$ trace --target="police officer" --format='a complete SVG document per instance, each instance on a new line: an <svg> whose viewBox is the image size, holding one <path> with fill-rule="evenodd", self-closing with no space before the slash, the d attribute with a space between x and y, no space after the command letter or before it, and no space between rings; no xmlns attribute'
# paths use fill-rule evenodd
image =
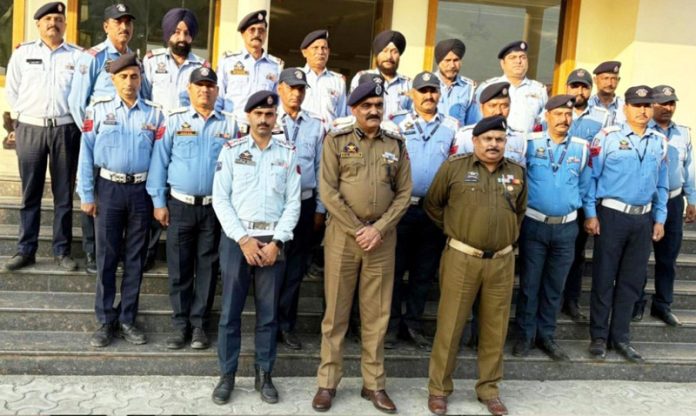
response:
<svg viewBox="0 0 696 416"><path fill-rule="evenodd" d="M593 84L592 77L587 70L580 68L572 71L567 78L566 87L566 94L575 95L574 108L572 113L573 119L567 136L582 138L590 142L602 128L607 125L609 114L608 110L599 106L589 106L589 99ZM586 321L586 317L579 308L579 300L581 293L581 286L585 265L585 248L588 236L584 229L584 222L585 218L583 210L578 210L576 223L578 227L578 235L576 239L573 262L567 276L564 289L562 311L576 322Z"/></svg>
<svg viewBox="0 0 696 416"><path fill-rule="evenodd" d="M586 231L595 236L590 307L590 332L592 340L588 351L594 359L604 360L608 342L630 362L643 362L643 358L630 343L629 326L634 305L638 300L645 281L650 249L650 240L658 241L664 236L664 224L667 217L668 181L666 159L669 146L664 135L647 127L652 115L652 88L639 85L626 89L624 112L626 123L603 129L594 139L592 145L592 181L585 209L587 218L585 222Z"/></svg>
<svg viewBox="0 0 696 416"><path fill-rule="evenodd" d="M346 84L345 77L337 72L329 71L326 66L330 55L329 34L328 30L315 30L306 35L300 46L301 52L307 64L301 69L305 72L309 88L306 92L303 108L320 116L326 124L330 125L334 119L348 115L346 103Z"/></svg>
<svg viewBox="0 0 696 416"><path fill-rule="evenodd" d="M282 60L267 53L263 48L267 35L267 31L266 10L258 10L247 15L240 20L237 29L241 34L244 42L244 49L238 52L228 51L224 52L219 61L218 67L220 95L224 102L224 110L236 113L239 120L246 120L244 109L248 98L254 93L261 90L276 91L278 78L284 64Z"/></svg>
<svg viewBox="0 0 696 416"><path fill-rule="evenodd" d="M477 398L495 415L507 414L507 410L499 397L498 383L503 377L503 347L507 331L514 278L514 257L512 245L517 239L519 227L526 209L527 191L523 167L504 157L507 124L503 116L492 116L480 120L474 129L474 154L452 155L439 169L425 199L424 209L437 226L442 228L448 239L440 263L440 295L436 333L429 365L428 406L430 411L438 415L447 414L447 398L453 391L452 377L459 348L459 340L477 294L481 292L479 318L481 322L480 343L478 350L478 368L479 380L476 385Z"/></svg>
<svg viewBox="0 0 696 416"><path fill-rule="evenodd" d="M624 102L622 98L616 95L616 91L620 78L619 73L622 62L614 61L606 61L598 65L593 71L594 77L594 82L597 87L596 94L590 97L589 102L589 107L600 107L606 109L609 113L606 124L609 125L617 125L626 122L623 110Z"/></svg>
<svg viewBox="0 0 696 416"><path fill-rule="evenodd" d="M376 61L377 67L373 69L359 71L353 78L351 82L351 91L355 89L359 84L360 76L366 73L379 74L385 79L384 113L385 119L399 111L410 110L412 106L412 102L408 94L411 88L411 81L409 77L398 73L398 69L401 55L403 55L406 45L406 40L401 32L390 30L385 30L377 35L373 40L372 49Z"/></svg>
<svg viewBox="0 0 696 416"><path fill-rule="evenodd" d="M325 209L317 196L317 190L322 143L325 133L322 121L319 116L304 110L303 105L308 84L305 72L299 68L287 68L280 73L278 92L281 104L278 120L279 130L283 132L279 137L295 147L297 154L297 162L301 172L301 208L298 222L293 232L293 239L287 244L286 251L287 258L285 274L281 288L278 310L279 341L291 349L302 349L302 343L294 332L297 321L297 317L300 285L308 267L312 248L320 241L317 237L324 225Z"/></svg>
<svg viewBox="0 0 696 416"><path fill-rule="evenodd" d="M95 310L101 326L94 334L90 342L93 347L104 347L110 343L118 321L119 335L129 342L135 344L146 344L146 336L135 324L138 308L139 293L148 242L148 232L152 211L152 202L145 187L153 144L163 134L163 115L153 102L139 98L141 78L141 66L135 55L130 53L121 56L111 63L110 70L117 95L98 99L86 110L78 170L79 179L77 188L81 201L81 211L95 218L98 279ZM120 304L114 307L116 292L116 268L121 256L124 263Z"/></svg>
<svg viewBox="0 0 696 416"><path fill-rule="evenodd" d="M356 123L339 130L330 132L325 139L322 154L320 184L320 196L329 214L325 240L325 288L326 310L322 325L321 362L318 371L318 389L311 406L318 411L328 411L343 373L343 346L354 291L358 285L362 332L361 370L363 381L361 396L371 401L378 410L391 413L396 412L396 407L385 391L384 352L384 338L388 324L393 286L396 237L396 225L407 209L412 188L410 168L407 151L400 135L380 128L383 112L382 85L367 81L354 89L348 101Z"/></svg>
<svg viewBox="0 0 696 416"><path fill-rule="evenodd" d="M191 348L204 349L210 345L205 331L207 327L213 302L218 271L218 248L220 237L220 227L212 206L212 188L216 162L223 144L233 137L236 129L234 117L229 113L223 114L214 109L218 89L216 72L206 67L200 66L190 73L188 92L191 105L172 110L167 118L163 138L155 142L147 183L147 189L153 200L155 220L169 230L166 242L170 300L173 311L172 322L175 332L166 342L167 349L182 349L191 332Z"/></svg>
<svg viewBox="0 0 696 416"><path fill-rule="evenodd" d="M671 310L674 281L676 273L676 262L682 242L683 230L684 196L687 202L686 213L686 223L693 222L696 217L696 191L694 182L696 177L690 131L688 127L674 123L672 119L678 99L673 87L666 85L660 85L653 88L653 118L647 126L665 135L669 143L668 157L669 199L667 205L667 219L664 226L665 234L663 239L653 243L655 258L655 292L652 296L651 315L671 326L682 326L681 322ZM634 310L634 320L641 320L647 300L644 291Z"/></svg>
<svg viewBox="0 0 696 416"><path fill-rule="evenodd" d="M221 317L219 323L218 356L222 375L211 396L216 404L225 404L229 399L234 385L241 345L241 315L253 276L256 320L255 347L255 388L265 403L278 403L278 393L272 382L271 374L276 357L277 309L284 268L283 245L293 238L293 231L300 214L300 196L301 178L293 145L272 136L272 129L276 122L277 94L264 90L253 93L246 102L245 108L250 128L250 134L227 144L220 153L213 183L213 207L224 232L220 246L223 288Z"/></svg>
<svg viewBox="0 0 696 416"><path fill-rule="evenodd" d="M476 111L474 102L475 82L469 78L459 75L461 68L461 62L466 50L465 45L460 39L448 39L440 41L436 46L434 54L438 69L436 73L440 81L440 100L438 104L438 112L453 117L463 126L475 123Z"/></svg>
<svg viewBox="0 0 696 416"><path fill-rule="evenodd" d="M498 55L503 75L489 79L480 85L477 90L477 97L490 83L503 82L511 83L509 93L511 102L510 107L510 113L507 118L509 126L516 130L526 132L532 131L540 120L541 113L548 99L546 86L540 82L526 77L528 66L528 44L523 41L516 41L502 47Z"/></svg>
<svg viewBox="0 0 696 416"><path fill-rule="evenodd" d="M96 98L114 97L116 94L109 69L114 60L124 54L132 52L128 46L133 34L133 22L135 18L124 3L117 3L105 8L103 26L107 36L106 40L90 49L80 56L71 84L68 101L71 115L76 122L82 123L85 118L85 110L88 105L94 102ZM86 255L86 272L93 274L97 273L97 267L95 259L95 249L94 220L92 216L82 215L83 249ZM141 79L141 93L143 97L147 97L147 81Z"/></svg>
<svg viewBox="0 0 696 416"><path fill-rule="evenodd" d="M528 206L520 232L519 244L520 272L520 283L517 296L515 317L520 338L513 349L514 356L527 356L535 341L537 346L555 360L565 361L570 358L554 340L557 313L561 305L561 296L565 279L574 257L574 249L578 228L576 224L577 212L582 206L582 198L586 196L592 172L586 167L589 159L589 143L584 139L570 136L568 132L571 124L575 97L571 95L558 95L549 99L545 107L545 119L548 131L530 134L527 153Z"/></svg>
<svg viewBox="0 0 696 416"><path fill-rule="evenodd" d="M18 124L16 130L16 147L22 184L22 206L20 210L20 225L17 252L4 266L6 270L15 270L34 263L38 244L42 196L45 182L47 158L49 161L54 205L53 230L53 252L57 265L66 270L76 270L77 264L71 257L73 192L75 185L80 139L80 132L69 112L67 99L72 78L81 49L64 41L65 24L65 5L61 2L51 2L37 9L34 15L40 39L20 44L12 55L7 69L6 90L8 103L14 112L18 113Z"/></svg>
<svg viewBox="0 0 696 416"><path fill-rule="evenodd" d="M430 288L437 271L438 259L444 245L444 234L428 217L423 210L423 200L438 168L448 157L458 125L457 119L438 112L438 106L441 84L436 74L429 72L421 72L413 79L413 87L410 93L414 108L412 112L401 114L397 113L393 118L405 140L410 159L413 182L413 189L408 210L397 226L397 238L394 285L389 326L385 342L385 349L394 348L397 341L397 334L401 332L414 342L417 348L430 351L431 343L423 334L422 317ZM403 277L408 270L408 286L403 285ZM406 314L402 313L402 300L406 305Z"/></svg>

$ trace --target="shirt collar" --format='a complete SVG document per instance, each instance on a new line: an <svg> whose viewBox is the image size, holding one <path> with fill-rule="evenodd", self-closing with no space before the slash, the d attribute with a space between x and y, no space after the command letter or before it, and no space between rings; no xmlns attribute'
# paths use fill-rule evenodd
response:
<svg viewBox="0 0 696 416"><path fill-rule="evenodd" d="M203 61L197 57L193 52L189 52L184 62L184 64L196 63L200 63ZM172 60L174 59L172 55L173 55L171 48L168 47L166 56L167 58Z"/></svg>
<svg viewBox="0 0 696 416"><path fill-rule="evenodd" d="M258 61L265 60L267 60L268 59L268 55L267 50L263 49L263 52L261 56L259 57ZM243 50L244 55L244 59L248 59L249 58L254 59L249 51L245 48Z"/></svg>
<svg viewBox="0 0 696 416"><path fill-rule="evenodd" d="M328 68L325 67L319 74L317 74L310 68L308 64L306 64L302 67L303 73L304 71L306 75L312 74L318 78L328 73Z"/></svg>
<svg viewBox="0 0 696 416"><path fill-rule="evenodd" d="M488 173L488 170L484 163L482 162L474 152L472 152L473 160L474 158L474 163L479 165L484 168ZM504 156L497 164L495 169L493 173L497 171L507 164L507 160Z"/></svg>
<svg viewBox="0 0 696 416"><path fill-rule="evenodd" d="M198 113L192 105L190 105L189 104L187 113L193 118L202 118L202 115ZM220 119L224 118L222 116L217 109L213 109L213 110L210 115L209 114L208 120L212 118Z"/></svg>
<svg viewBox="0 0 696 416"><path fill-rule="evenodd" d="M510 87L518 88L523 85L529 83L529 79L525 76L521 82L516 86L510 80L504 73L499 80L495 82L508 82L510 85Z"/></svg>
<svg viewBox="0 0 696 416"><path fill-rule="evenodd" d="M460 75L456 75L455 79L450 86L456 85L460 86L464 86L465 84L462 77ZM436 71L435 73L439 79L442 86L446 86L445 81L444 83L444 78L440 71Z"/></svg>
<svg viewBox="0 0 696 416"><path fill-rule="evenodd" d="M107 52L112 53L121 54L116 48L110 39L107 36L107 39L103 42L105 43ZM128 45L127 48L126 53L130 53L131 51L130 47Z"/></svg>

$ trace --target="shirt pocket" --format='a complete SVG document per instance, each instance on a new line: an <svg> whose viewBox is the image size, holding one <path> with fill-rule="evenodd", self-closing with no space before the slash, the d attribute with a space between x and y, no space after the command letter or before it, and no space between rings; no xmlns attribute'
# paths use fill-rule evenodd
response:
<svg viewBox="0 0 696 416"><path fill-rule="evenodd" d="M253 185L253 182L255 178L255 167L252 165L247 165L235 163L233 165L233 171L232 186L233 192L241 192L249 187Z"/></svg>
<svg viewBox="0 0 696 416"><path fill-rule="evenodd" d="M397 164L396 161L390 161L382 157L379 160L379 178L382 183L392 184L394 180L396 171Z"/></svg>
<svg viewBox="0 0 696 416"><path fill-rule="evenodd" d="M118 147L121 143L121 129L117 126L107 126L102 128L98 135L96 142L110 149Z"/></svg>
<svg viewBox="0 0 696 416"><path fill-rule="evenodd" d="M287 184L287 176L288 166L284 165L272 165L271 172L273 188L274 191L280 194L284 194L286 190Z"/></svg>
<svg viewBox="0 0 696 416"><path fill-rule="evenodd" d="M218 159L222 147L227 140L223 138L218 137L214 137L210 148L210 158L214 161Z"/></svg>
<svg viewBox="0 0 696 416"><path fill-rule="evenodd" d="M366 161L362 158L352 158L341 158L340 165L341 174L340 179L349 182L354 182L358 180L361 172L365 169Z"/></svg>
<svg viewBox="0 0 696 416"><path fill-rule="evenodd" d="M175 136L173 148L172 153L185 160L189 160L195 157L194 151L195 141L194 143L195 138L185 137L179 136Z"/></svg>
<svg viewBox="0 0 696 416"><path fill-rule="evenodd" d="M153 145L153 139L154 133L152 130L144 129L139 132L138 137L138 146L140 151L151 153Z"/></svg>

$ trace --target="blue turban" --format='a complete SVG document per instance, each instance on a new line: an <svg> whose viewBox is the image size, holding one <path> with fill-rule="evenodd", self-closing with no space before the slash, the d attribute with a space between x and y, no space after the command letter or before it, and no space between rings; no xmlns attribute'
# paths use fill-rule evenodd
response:
<svg viewBox="0 0 696 416"><path fill-rule="evenodd" d="M192 38L195 38L198 31L198 22L195 15L191 10L184 8L173 8L166 13L163 18L162 21L163 36L165 44L167 44L172 35L175 33L178 23L182 21L186 24Z"/></svg>

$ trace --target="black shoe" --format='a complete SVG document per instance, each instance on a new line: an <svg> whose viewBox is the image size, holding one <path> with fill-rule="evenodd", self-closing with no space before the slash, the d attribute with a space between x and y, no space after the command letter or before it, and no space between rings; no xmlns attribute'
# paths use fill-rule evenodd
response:
<svg viewBox="0 0 696 416"><path fill-rule="evenodd" d="M614 349L621 355L629 361L633 363L644 363L645 361L638 351L631 345L627 341L626 343L620 342L614 342L613 345Z"/></svg>
<svg viewBox="0 0 696 416"><path fill-rule="evenodd" d="M598 338L592 340L589 347L589 351L592 358L598 360L604 360L606 357L606 342L603 338Z"/></svg>
<svg viewBox="0 0 696 416"><path fill-rule="evenodd" d="M566 352L556 343L554 339L549 337L542 339L537 338L536 344L538 348L545 352L551 358L556 361L569 361L570 359Z"/></svg>
<svg viewBox="0 0 696 416"><path fill-rule="evenodd" d="M668 325L673 327L682 326L683 324L675 314L670 311L663 312L652 309L651 312L651 316L655 317L655 318L659 319Z"/></svg>
<svg viewBox="0 0 696 416"><path fill-rule="evenodd" d="M222 405L226 404L229 400L235 385L235 373L227 375L223 375L215 387L212 395L212 399L215 404Z"/></svg>
<svg viewBox="0 0 696 416"><path fill-rule="evenodd" d="M575 322L583 322L587 321L587 317L581 312L577 302L575 301L565 301L562 308L562 312L567 315Z"/></svg>
<svg viewBox="0 0 696 416"><path fill-rule="evenodd" d="M636 303L633 310L632 317L632 322L638 322L642 321L644 316L645 304L643 303Z"/></svg>
<svg viewBox="0 0 696 416"><path fill-rule="evenodd" d="M302 350L302 344L299 338L294 331L282 331L282 330L278 332L278 341L283 344L288 348L294 350Z"/></svg>
<svg viewBox="0 0 696 416"><path fill-rule="evenodd" d="M424 336L422 332L411 328L407 328L407 332L409 337L415 344L418 349L425 351L431 351L432 347L432 343Z"/></svg>
<svg viewBox="0 0 696 416"><path fill-rule="evenodd" d="M384 343L384 348L388 350L394 349L397 347L398 341L398 331L396 330L388 330L385 336Z"/></svg>
<svg viewBox="0 0 696 416"><path fill-rule="evenodd" d="M192 332L191 349L206 349L210 346L210 342L208 337L205 332L202 328L194 327Z"/></svg>
<svg viewBox="0 0 696 416"><path fill-rule="evenodd" d="M113 338L115 330L115 326L112 322L107 324L102 324L100 328L93 334L90 340L90 345L94 347L99 347L99 348L108 346L111 342Z"/></svg>
<svg viewBox="0 0 696 416"><path fill-rule="evenodd" d="M278 402L278 393L275 387L272 382L271 373L265 371L261 369L257 366L255 366L255 390L260 392L261 399L265 402L270 404L274 404Z"/></svg>
<svg viewBox="0 0 696 416"><path fill-rule="evenodd" d="M27 256L17 253L4 265L4 269L10 271L14 271L35 263L35 256Z"/></svg>
<svg viewBox="0 0 696 416"><path fill-rule="evenodd" d="M86 273L92 275L96 275L97 273L97 268L95 256L94 254L87 253L86 256L86 262L85 269Z"/></svg>
<svg viewBox="0 0 696 416"><path fill-rule="evenodd" d="M166 348L171 349L180 349L184 348L186 342L187 332L186 330L177 330L172 336L166 339Z"/></svg>
<svg viewBox="0 0 696 416"><path fill-rule="evenodd" d="M57 264L63 269L67 271L73 271L77 269L77 264L74 259L67 255L63 255L61 256L56 256L54 259Z"/></svg>
<svg viewBox="0 0 696 416"><path fill-rule="evenodd" d="M152 256L147 256L143 268L143 272L148 272L154 267L155 263L155 259L154 255Z"/></svg>
<svg viewBox="0 0 696 416"><path fill-rule="evenodd" d="M528 356L530 352L533 347L532 341L525 339L519 339L514 346L512 354L517 357L524 357Z"/></svg>
<svg viewBox="0 0 696 416"><path fill-rule="evenodd" d="M144 333L134 324L129 324L121 323L119 329L119 336L128 342L132 344L139 345L147 343L147 339Z"/></svg>

